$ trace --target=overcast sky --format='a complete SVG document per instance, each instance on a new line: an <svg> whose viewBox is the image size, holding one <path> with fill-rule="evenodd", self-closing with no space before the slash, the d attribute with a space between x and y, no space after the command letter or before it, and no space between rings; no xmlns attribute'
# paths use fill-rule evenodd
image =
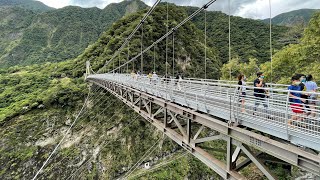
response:
<svg viewBox="0 0 320 180"><path fill-rule="evenodd" d="M261 19L267 18L270 16L269 9L269 0L230 0L230 4L231 14L248 18ZM281 13L303 8L320 9L320 0L270 0L272 9L272 17L273 17ZM109 4L114 3L120 2L123 0L39 0L47 5L52 7L59 8L70 5L74 5L84 7L96 7L103 8ZM166 0L178 5L197 6L201 6L210 0ZM216 0L218 1L210 6L209 10L218 10L223 12L228 13L228 0ZM142 0L147 4L151 6L156 0Z"/></svg>

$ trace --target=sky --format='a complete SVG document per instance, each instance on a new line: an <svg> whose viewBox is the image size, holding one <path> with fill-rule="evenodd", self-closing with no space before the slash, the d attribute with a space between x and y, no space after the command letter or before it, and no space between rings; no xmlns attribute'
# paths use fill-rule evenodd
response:
<svg viewBox="0 0 320 180"><path fill-rule="evenodd" d="M320 4L319 0L222 0L218 0L210 6L209 10L216 10L224 12L228 14L229 10L229 1L230 1L230 11L232 15L255 19L264 19L270 17L270 9L269 2L271 2L271 16L273 17L277 15L282 13L287 12L294 10L306 8L315 9L320 9ZM72 5L84 7L94 7L103 8L111 3L117 3L123 0L37 0L44 3L49 6L56 8L61 8L65 6ZM210 0L165 0L171 3L174 3L178 5L191 6L196 6L200 7ZM157 0L141 0L150 6Z"/></svg>

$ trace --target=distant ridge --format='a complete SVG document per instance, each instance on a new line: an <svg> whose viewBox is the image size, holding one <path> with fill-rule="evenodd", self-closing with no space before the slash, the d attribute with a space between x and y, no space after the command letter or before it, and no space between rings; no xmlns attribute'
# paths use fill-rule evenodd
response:
<svg viewBox="0 0 320 180"><path fill-rule="evenodd" d="M293 26L298 24L302 24L307 25L310 20L314 14L315 13L320 11L319 9L300 9L298 10L291 11L289 12L283 13L272 18L272 24L279 25L289 26ZM268 19L261 20L266 23L269 23L269 17Z"/></svg>
<svg viewBox="0 0 320 180"><path fill-rule="evenodd" d="M29 10L37 12L48 12L46 11L54 10L54 8L50 7L39 1L33 0L1 0L0 2L0 6L11 6L18 7Z"/></svg>
<svg viewBox="0 0 320 180"><path fill-rule="evenodd" d="M21 8L20 5L14 6L23 0L5 1L0 2L6 6L0 6L0 68L18 65L28 65L46 62L57 62L75 58L89 45L97 40L102 32L111 27L113 23L128 14L138 11L147 7L141 0L124 1L117 3L108 5L103 9L95 8L83 8L76 6L69 6L44 12L36 12L25 8ZM37 2L31 1L28 2Z"/></svg>

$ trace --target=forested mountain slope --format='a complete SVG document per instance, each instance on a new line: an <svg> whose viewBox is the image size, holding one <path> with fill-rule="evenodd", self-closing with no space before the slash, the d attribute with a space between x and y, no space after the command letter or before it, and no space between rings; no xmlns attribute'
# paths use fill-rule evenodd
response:
<svg viewBox="0 0 320 180"><path fill-rule="evenodd" d="M52 10L54 10L54 8L47 6L41 2L40 1L32 0L1 0L0 2L0 6L21 7L19 8L21 8L37 12L44 12Z"/></svg>
<svg viewBox="0 0 320 180"><path fill-rule="evenodd" d="M310 21L307 27L304 32L299 44L293 44L285 47L273 55L272 68L271 70L271 61L266 62L262 64L258 63L256 59L251 59L250 63L241 63L239 59L235 58L229 63L224 65L222 69L222 79L229 79L229 73L230 69L231 69L234 80L238 73L244 73L251 81L256 77L255 72L260 69L266 76L269 82L272 78L274 82L285 83L289 84L292 76L296 73L312 74L316 81L320 84L320 73L319 69L320 65L320 13L316 13Z"/></svg>
<svg viewBox="0 0 320 180"><path fill-rule="evenodd" d="M112 56L113 52L125 37L139 21L147 10L126 17L116 22L109 30L104 33L97 43L87 49L85 53L75 60L22 67L13 67L0 71L0 82L1 86L0 95L1 102L0 107L0 136L1 152L0 162L1 168L0 175L1 179L18 179L25 178L30 179L40 167L63 133L65 128L69 127L69 121L73 120L81 106L88 91L87 85L83 80L83 76L86 60L91 59L96 69L103 64L104 60ZM44 170L40 178L51 178L58 177L63 179L67 178L81 166L76 165L84 158L88 160L96 151L99 158L91 159L77 175L89 178L98 177L105 179L114 179L128 170L156 140L162 137L161 133L156 132L152 126L142 120L137 119L129 128L122 132L116 130L124 126L137 115L122 104L109 94L104 96L97 94L97 101L93 100L87 108L92 115L83 117L73 129L72 134L67 141L63 143L63 147ZM201 33L193 23L187 23L176 35L177 43L182 45L176 49L177 62L187 63L185 72L197 75L195 70L202 67L203 57L202 46L200 41ZM186 163L174 165L171 173L146 175L151 178L161 177L166 178L175 177L180 179L191 173L193 177L217 176L204 165L187 156L181 160ZM164 21L161 12L165 10L164 5L156 10L155 15L150 18L145 26L146 46L165 32L162 28ZM161 150L157 149L152 157L162 158L180 149L177 145L166 139ZM183 8L170 6L171 10L175 12L170 18L172 23L176 23L187 15ZM214 59L215 53L210 47L208 57L212 59L211 76L218 72L219 62ZM139 33L131 45L131 57L139 51L134 48L139 45ZM164 56L157 52L157 70L163 69ZM145 57L147 71L153 66L150 57L151 53ZM198 167L202 169L201 175L194 172ZM109 146L101 147L104 141L110 142ZM91 106L97 102L100 106ZM157 48L162 48L166 45L163 44ZM171 63L171 52L168 59ZM184 169L180 173L178 169ZM179 63L178 67L183 68ZM191 43L187 43L186 38Z"/></svg>
<svg viewBox="0 0 320 180"><path fill-rule="evenodd" d="M320 11L319 9L298 9L300 10L296 10L280 14L272 18L272 24L288 26L293 26L301 24L307 25L310 20L315 13ZM264 19L263 22L267 23L271 22L270 21L269 17L268 19Z"/></svg>
<svg viewBox="0 0 320 180"><path fill-rule="evenodd" d="M239 57L241 62L248 62L250 58L256 58L260 63L270 60L269 26L260 21L234 16L230 16L231 28L231 57ZM219 56L224 64L229 61L229 49L228 44L229 34L228 36L229 28L228 15L217 11L213 12L209 11L207 13L207 36L213 41L210 45L218 48ZM281 48L287 44L282 43L282 39L287 38L292 39L291 35L287 35L288 29L287 27L279 26L272 26L272 38L273 47L277 50ZM204 31L204 21L205 23L204 13L202 13L194 18L193 18L192 22L194 22L198 28ZM197 9L192 7L186 7L189 15Z"/></svg>
<svg viewBox="0 0 320 180"><path fill-rule="evenodd" d="M104 9L92 8L83 8L71 6L42 13L38 13L24 8L0 6L0 67L7 67L17 65L27 65L48 62L58 62L74 58L80 54L88 45L96 41L102 32L111 26L113 22L128 14L147 7L141 0L134 0L132 1L126 1L116 4L111 4Z"/></svg>

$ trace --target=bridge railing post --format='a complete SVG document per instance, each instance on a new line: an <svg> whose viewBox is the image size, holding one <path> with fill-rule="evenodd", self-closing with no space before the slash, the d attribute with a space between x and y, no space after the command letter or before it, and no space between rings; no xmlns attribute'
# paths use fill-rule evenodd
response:
<svg viewBox="0 0 320 180"><path fill-rule="evenodd" d="M290 96L289 98L290 94L290 91L288 91L287 94L286 102L286 106L285 121L285 126L286 128L287 140L291 139L290 138L290 136L288 126L289 121L288 120L289 116L288 112L289 114L289 100Z"/></svg>

